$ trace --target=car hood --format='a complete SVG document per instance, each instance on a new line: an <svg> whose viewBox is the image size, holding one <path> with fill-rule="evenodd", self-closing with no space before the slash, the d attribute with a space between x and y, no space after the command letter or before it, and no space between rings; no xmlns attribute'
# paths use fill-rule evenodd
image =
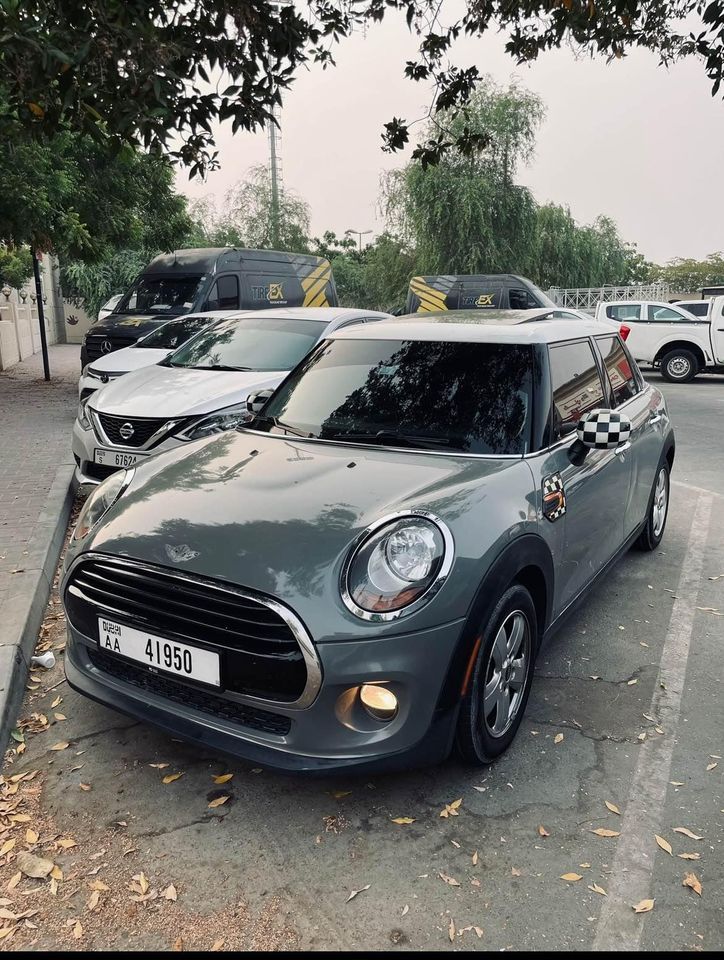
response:
<svg viewBox="0 0 724 960"><path fill-rule="evenodd" d="M91 402L91 407L99 412L126 417L173 417L192 416L210 412L245 401L250 392L277 386L286 375L286 371L216 371L154 365L135 371L107 385Z"/></svg>
<svg viewBox="0 0 724 960"><path fill-rule="evenodd" d="M295 609L318 639L333 638L341 619L351 625L360 623L342 605L338 586L341 567L354 539L372 522L402 510L425 509L445 520L455 537L457 574L446 587L447 602L429 616L449 620L465 614L487 538L496 539L494 514L508 497L522 526L527 514L519 509L531 487L531 474L524 460L493 460L309 441L242 430L229 432L164 453L138 467L132 483L85 549L121 555L184 572L220 579L276 597ZM389 632L409 630L404 621L380 629ZM416 625L424 620L424 611L415 617Z"/></svg>
<svg viewBox="0 0 724 960"><path fill-rule="evenodd" d="M89 365L89 371L100 374L119 375L159 363L173 351L167 349L139 348L134 347L124 348L102 356Z"/></svg>
<svg viewBox="0 0 724 960"><path fill-rule="evenodd" d="M112 313L97 321L89 328L87 336L103 335L110 336L114 335L135 336L139 337L155 329L176 315L162 314L156 314L140 315L134 314Z"/></svg>

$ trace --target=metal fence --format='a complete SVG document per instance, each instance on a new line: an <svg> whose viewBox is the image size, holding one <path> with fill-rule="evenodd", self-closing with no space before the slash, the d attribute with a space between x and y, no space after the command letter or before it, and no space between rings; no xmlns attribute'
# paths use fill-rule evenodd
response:
<svg viewBox="0 0 724 960"><path fill-rule="evenodd" d="M657 284L622 286L606 286L586 288L551 288L547 293L557 305L589 312L594 312L598 302L609 302L623 300L642 300L667 301L669 296L669 285L664 283Z"/></svg>

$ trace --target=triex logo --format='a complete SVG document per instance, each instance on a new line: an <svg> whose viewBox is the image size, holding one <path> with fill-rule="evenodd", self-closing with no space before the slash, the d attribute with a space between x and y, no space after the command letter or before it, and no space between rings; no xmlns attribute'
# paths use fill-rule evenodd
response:
<svg viewBox="0 0 724 960"><path fill-rule="evenodd" d="M271 282L267 285L261 285L251 286L252 297L254 301L280 302L285 300L282 282Z"/></svg>
<svg viewBox="0 0 724 960"><path fill-rule="evenodd" d="M473 296L461 297L461 305L464 307L490 307L494 306L494 293L482 294L476 297Z"/></svg>

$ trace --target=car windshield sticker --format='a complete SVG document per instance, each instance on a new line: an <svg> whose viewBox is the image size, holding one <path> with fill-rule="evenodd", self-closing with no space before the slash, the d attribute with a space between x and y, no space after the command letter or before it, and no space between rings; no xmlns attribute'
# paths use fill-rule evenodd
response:
<svg viewBox="0 0 724 960"><path fill-rule="evenodd" d="M560 473L555 473L543 479L543 514L549 521L554 522L566 513L566 503L565 492L562 478Z"/></svg>

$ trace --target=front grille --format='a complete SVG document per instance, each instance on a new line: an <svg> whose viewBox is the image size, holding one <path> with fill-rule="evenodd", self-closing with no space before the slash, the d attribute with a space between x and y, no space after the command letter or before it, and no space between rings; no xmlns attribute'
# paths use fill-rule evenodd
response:
<svg viewBox="0 0 724 960"><path fill-rule="evenodd" d="M88 361L96 360L106 354L129 346L137 341L138 336L121 336L115 335L111 336L99 335L92 336L90 335L86 337L85 344ZM103 348L106 343L110 343L110 351L107 347Z"/></svg>
<svg viewBox="0 0 724 960"><path fill-rule="evenodd" d="M105 435L110 443L114 445L129 447L140 447L146 444L151 437L155 433L169 421L165 419L129 418L119 417L101 413L95 413L99 420ZM133 431L131 437L125 438L120 434L124 425L130 425Z"/></svg>
<svg viewBox="0 0 724 960"><path fill-rule="evenodd" d="M279 613L252 597L239 595L222 582L188 579L162 567L149 567L111 558L90 556L74 568L65 592L66 611L72 625L90 640L98 641L98 616L104 616L163 637L194 643L220 653L222 687L232 691L284 702L297 701L306 686L307 672L302 651L289 625Z"/></svg>
<svg viewBox="0 0 724 960"><path fill-rule="evenodd" d="M135 687L211 715L257 730L281 736L288 735L292 724L289 718L210 694L167 677L155 674L101 650L90 648L88 652L89 658L94 666L103 672Z"/></svg>

